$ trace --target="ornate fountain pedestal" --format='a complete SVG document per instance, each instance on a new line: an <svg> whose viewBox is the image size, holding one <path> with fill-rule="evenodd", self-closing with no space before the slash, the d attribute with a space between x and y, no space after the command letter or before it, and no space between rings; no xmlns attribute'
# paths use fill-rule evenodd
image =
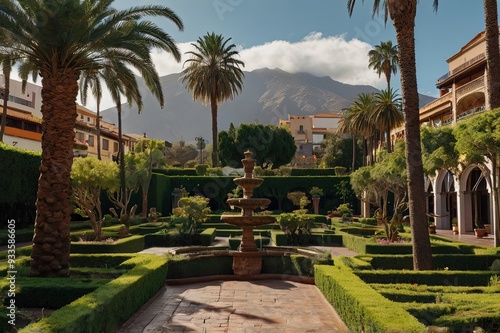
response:
<svg viewBox="0 0 500 333"><path fill-rule="evenodd" d="M244 166L245 175L241 178L234 179L235 183L243 188L243 198L231 198L226 201L229 205L241 208L241 215L222 215L221 220L226 223L243 227L242 239L239 252L233 252L233 272L237 275L253 275L260 274L262 269L262 254L257 248L254 237L253 228L260 225L274 223L276 219L271 216L254 216L254 209L261 207L266 207L270 204L270 199L260 198L252 198L254 188L260 185L264 179L253 177L253 170L255 166L255 162L250 151L244 152L245 158L241 160Z"/></svg>

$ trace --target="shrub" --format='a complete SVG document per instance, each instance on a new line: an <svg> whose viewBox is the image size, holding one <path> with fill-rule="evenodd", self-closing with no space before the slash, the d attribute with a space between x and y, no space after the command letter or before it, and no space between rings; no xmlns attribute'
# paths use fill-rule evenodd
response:
<svg viewBox="0 0 500 333"><path fill-rule="evenodd" d="M182 234L190 234L192 235L198 232L199 223L204 222L207 218L207 214L211 213L208 205L209 199L202 196L194 196L192 197L183 197L179 199L178 207L173 209L173 215L171 219L171 223L178 223L179 232Z"/></svg>
<svg viewBox="0 0 500 333"><path fill-rule="evenodd" d="M202 176L206 175L208 169L208 165L204 164L199 164L195 166L196 173L198 176Z"/></svg>

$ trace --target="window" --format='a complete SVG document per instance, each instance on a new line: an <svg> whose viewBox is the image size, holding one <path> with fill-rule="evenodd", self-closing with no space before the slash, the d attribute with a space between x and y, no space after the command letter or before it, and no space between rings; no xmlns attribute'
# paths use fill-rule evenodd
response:
<svg viewBox="0 0 500 333"><path fill-rule="evenodd" d="M87 122L90 122L91 119L89 118L91 117L87 117Z"/></svg>
<svg viewBox="0 0 500 333"><path fill-rule="evenodd" d="M118 152L118 143L116 142L114 142L113 146L114 150L113 150L115 153Z"/></svg>
<svg viewBox="0 0 500 333"><path fill-rule="evenodd" d="M93 135L89 135L87 142L89 146L93 147L94 145L94 137Z"/></svg>
<svg viewBox="0 0 500 333"><path fill-rule="evenodd" d="M304 134L304 130L303 125L300 125L299 127L298 134Z"/></svg>
<svg viewBox="0 0 500 333"><path fill-rule="evenodd" d="M84 137L84 133L80 132L76 132L76 134L75 135L78 140L84 142L85 138Z"/></svg>
<svg viewBox="0 0 500 333"><path fill-rule="evenodd" d="M84 115L80 115L80 119L83 120L84 119Z"/></svg>
<svg viewBox="0 0 500 333"><path fill-rule="evenodd" d="M107 139L103 139L102 145L102 149L105 150L109 150L109 140Z"/></svg>

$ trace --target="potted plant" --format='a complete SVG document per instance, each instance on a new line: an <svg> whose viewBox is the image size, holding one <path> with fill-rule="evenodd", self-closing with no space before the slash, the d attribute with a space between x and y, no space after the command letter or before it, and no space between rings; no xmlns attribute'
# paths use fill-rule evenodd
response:
<svg viewBox="0 0 500 333"><path fill-rule="evenodd" d="M459 233L458 224L458 222L457 217L454 217L451 222L452 226L453 234L455 234L455 235Z"/></svg>
<svg viewBox="0 0 500 333"><path fill-rule="evenodd" d="M313 206L314 212L314 214L318 214L319 211L319 207L320 197L324 195L324 193L322 189L318 187L314 186L313 186L309 192L309 193L312 197Z"/></svg>
<svg viewBox="0 0 500 333"><path fill-rule="evenodd" d="M429 220L428 230L429 234L436 234L436 226L433 220Z"/></svg>
<svg viewBox="0 0 500 333"><path fill-rule="evenodd" d="M474 231L477 238L484 238L482 237L487 236L487 232L483 225L481 223L477 223L476 222Z"/></svg>

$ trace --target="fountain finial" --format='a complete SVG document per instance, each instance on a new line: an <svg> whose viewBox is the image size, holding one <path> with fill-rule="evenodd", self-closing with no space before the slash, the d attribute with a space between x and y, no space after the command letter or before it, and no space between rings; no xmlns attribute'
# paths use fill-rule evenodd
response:
<svg viewBox="0 0 500 333"><path fill-rule="evenodd" d="M242 163L244 167L244 174L245 172L244 178L253 178L253 172L255 165L255 161L252 157L253 153L249 150L248 150L244 152L244 154L245 158L241 160Z"/></svg>

